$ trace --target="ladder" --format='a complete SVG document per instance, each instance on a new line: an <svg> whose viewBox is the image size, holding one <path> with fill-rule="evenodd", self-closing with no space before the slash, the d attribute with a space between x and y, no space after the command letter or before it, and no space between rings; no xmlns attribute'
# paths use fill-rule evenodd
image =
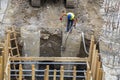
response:
<svg viewBox="0 0 120 80"><path fill-rule="evenodd" d="M8 37L7 35L9 48L10 56L13 57L20 57L20 53L18 48L18 44L16 36L16 32L14 27L10 27L12 28L9 28L7 32L9 33L7 33ZM16 70L17 69L15 64L13 64L13 69ZM15 78L17 79L17 75ZM17 74L17 72L14 73ZM16 61L11 61L14 62Z"/></svg>
<svg viewBox="0 0 120 80"><path fill-rule="evenodd" d="M18 46L17 42L18 44L16 36L16 32L13 26L9 31L8 35L9 33L10 37L9 35L9 41L10 51L10 55L13 57L20 57L20 53L18 47Z"/></svg>

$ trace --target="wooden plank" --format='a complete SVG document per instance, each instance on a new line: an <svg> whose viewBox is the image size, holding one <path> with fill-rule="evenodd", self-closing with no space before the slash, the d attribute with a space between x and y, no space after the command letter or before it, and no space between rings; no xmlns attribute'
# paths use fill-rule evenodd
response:
<svg viewBox="0 0 120 80"><path fill-rule="evenodd" d="M95 62L96 54L95 56L96 52L96 45L95 43L93 51L92 58L91 71L91 72L93 76L93 72L95 65L94 67Z"/></svg>
<svg viewBox="0 0 120 80"><path fill-rule="evenodd" d="M75 57L16 57L18 58L14 57L10 57L11 62L12 61L16 61L14 60L19 61L71 61L76 62L74 61L81 62L85 62L89 59L85 58Z"/></svg>
<svg viewBox="0 0 120 80"><path fill-rule="evenodd" d="M32 65L32 80L35 80L35 65Z"/></svg>
<svg viewBox="0 0 120 80"><path fill-rule="evenodd" d="M91 71L89 71L91 70L87 71L86 76L87 77L86 80L91 80Z"/></svg>
<svg viewBox="0 0 120 80"><path fill-rule="evenodd" d="M48 80L46 79L47 75L47 69L45 69L44 74L44 80Z"/></svg>
<svg viewBox="0 0 120 80"><path fill-rule="evenodd" d="M60 71L60 80L64 80L64 66L61 66Z"/></svg>
<svg viewBox="0 0 120 80"><path fill-rule="evenodd" d="M89 55L88 60L91 68L92 61L92 57L93 49L95 41L94 40L94 36L92 34L91 39L89 52Z"/></svg>
<svg viewBox="0 0 120 80"><path fill-rule="evenodd" d="M0 80L3 80L3 71L4 73L3 66L3 58L4 57L0 56Z"/></svg>
<svg viewBox="0 0 120 80"><path fill-rule="evenodd" d="M0 64L2 64L2 56L0 56Z"/></svg>
<svg viewBox="0 0 120 80"><path fill-rule="evenodd" d="M56 69L54 69L54 75L53 80L56 80L56 76L57 72L56 74Z"/></svg>
<svg viewBox="0 0 120 80"><path fill-rule="evenodd" d="M73 80L76 80L76 66L74 66L73 71Z"/></svg>
<svg viewBox="0 0 120 80"><path fill-rule="evenodd" d="M19 80L22 80L22 76L23 74L22 70L22 66L23 65L19 64Z"/></svg>
<svg viewBox="0 0 120 80"><path fill-rule="evenodd" d="M45 71L45 73L44 80L49 80L49 65L47 65Z"/></svg>
<svg viewBox="0 0 120 80"><path fill-rule="evenodd" d="M86 62L87 64L87 70L90 70L90 66L88 62Z"/></svg>
<svg viewBox="0 0 120 80"><path fill-rule="evenodd" d="M5 65L4 61L5 63L5 58L4 60L5 56L4 52L6 51L2 51L2 78L4 78ZM4 50L4 49L3 48L3 50Z"/></svg>
<svg viewBox="0 0 120 80"><path fill-rule="evenodd" d="M97 68L96 79L97 80L99 80L99 71L101 63L101 62L98 61Z"/></svg>
<svg viewBox="0 0 120 80"><path fill-rule="evenodd" d="M94 53L95 57L94 60L94 64L93 67L94 65L93 73L92 71L93 75L93 79L95 80L96 74L97 63L98 57L98 51L97 49L95 55Z"/></svg>
<svg viewBox="0 0 120 80"><path fill-rule="evenodd" d="M11 68L10 67L10 63L8 66L8 80L11 80L11 73L10 72Z"/></svg>
<svg viewBox="0 0 120 80"><path fill-rule="evenodd" d="M96 66L95 75L95 79L97 79L98 73L99 72L97 72L100 67L99 59L99 55L97 55Z"/></svg>
<svg viewBox="0 0 120 80"><path fill-rule="evenodd" d="M101 67L99 70L99 77L100 75L99 80L102 80L103 76L103 71Z"/></svg>

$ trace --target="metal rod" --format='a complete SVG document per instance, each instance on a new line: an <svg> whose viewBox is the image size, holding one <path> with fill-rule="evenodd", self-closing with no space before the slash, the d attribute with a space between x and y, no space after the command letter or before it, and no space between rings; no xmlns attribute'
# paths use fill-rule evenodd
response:
<svg viewBox="0 0 120 80"><path fill-rule="evenodd" d="M24 72L31 72L33 70L23 70L25 69L21 70ZM35 70L35 72L44 72L46 70ZM76 70L76 72L86 72L86 70ZM64 70L64 72L73 72L73 70ZM19 70L11 70L11 72L19 72ZM49 72L54 72L54 70L49 70ZM56 70L56 72L60 72L60 70Z"/></svg>
<svg viewBox="0 0 120 80"><path fill-rule="evenodd" d="M76 78L85 78L85 76L76 76ZM68 77L67 78L71 77L72 79L73 76L64 75L64 77ZM36 77L44 77L44 75L36 75ZM17 76L18 76L20 75L11 74L12 77ZM22 75L25 76L33 76L30 74L28 75ZM55 75L49 75L49 77L53 77ZM56 75L56 77L60 77L60 75Z"/></svg>

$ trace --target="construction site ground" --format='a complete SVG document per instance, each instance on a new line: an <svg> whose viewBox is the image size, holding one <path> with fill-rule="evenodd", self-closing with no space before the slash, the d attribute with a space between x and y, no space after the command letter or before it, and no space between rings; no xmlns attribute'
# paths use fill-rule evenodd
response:
<svg viewBox="0 0 120 80"><path fill-rule="evenodd" d="M102 32L103 25L105 22L105 20L103 20L103 15L101 15L100 9L102 9L101 5L103 1L104 0L76 0L77 3L76 4L74 9L69 9L65 8L64 2L60 0L57 1L60 1L55 3L51 1L53 0L48 0L39 8L34 8L29 4L29 0L1 0L1 8L0 15L0 41L4 41L4 39L6 32L5 32L8 27L10 27L14 26L17 32L17 37L21 53L22 53L23 43L23 42L20 36L21 30L21 28L30 28L36 30L40 30L40 56L48 57L57 57L66 56L70 57L71 55L73 58L73 54L69 52L70 51L76 53L77 57L84 57L88 56L85 51L83 45L79 46L82 42L79 44L79 39L81 35L78 34L81 34L83 32L85 36L86 46L88 52L90 45L90 41L91 35L94 35L95 37L95 41L98 42L99 42L99 38ZM73 28L73 33L71 33L68 41L65 46L73 45L74 43L74 46L70 47L67 48L68 52L64 52L64 55L61 55L61 46L63 42L64 38L62 37L66 36L65 29L66 31L66 27L67 21L65 16L62 22L59 19L61 15L62 10L64 10L67 12L71 11L74 12L76 17L77 17L78 21L76 25L76 28ZM110 80L118 79L119 77L118 73L116 78L112 73L116 73L113 69L104 67L103 65L105 71L107 75L105 76L107 80L112 79ZM76 52L72 51L74 48L78 48L76 51ZM80 47L80 52L78 52L77 51L79 48ZM104 46L100 46L102 47L105 49L107 49L103 47ZM69 54L70 53L70 55L66 55ZM62 31L62 36L61 34ZM34 36L37 37L39 36ZM108 72L106 71L109 70ZM74 37L75 35L75 39Z"/></svg>
<svg viewBox="0 0 120 80"><path fill-rule="evenodd" d="M85 33L85 37L90 40L90 35L95 35L96 39L99 37L102 25L103 22L99 12L99 10L100 4L99 6L96 0L94 3L92 3L87 0L77 0L76 8L72 10L66 10L62 0L56 3L53 3L53 2L49 0L43 5L39 8L34 8L30 6L29 1L30 0L10 0L4 16L2 22L2 29L4 29L11 26L15 26L19 33L21 27L27 27L31 26L36 28L34 29L40 29L43 34L41 34L41 45L43 45L41 48L41 50L42 52L46 50L45 54L46 53L47 53L52 49L49 49L49 45L43 43L50 43L54 45L52 46L56 46L56 50L55 48L54 50L58 51L53 53L58 53L60 52L60 48L59 50L61 43L61 39L60 41L61 35L60 37L61 29L64 33L65 32L66 26L66 20L62 21L62 22L59 20L61 13L62 10L71 11L73 11L78 19L78 20L75 31L78 33L83 32ZM54 37L54 41L53 38L50 38L51 36ZM59 56L59 54L58 55L54 54L53 55ZM44 46L46 47L48 48L44 48ZM49 38L48 40L46 39ZM73 40L75 43L74 39ZM50 56L53 54L49 55Z"/></svg>
<svg viewBox="0 0 120 80"><path fill-rule="evenodd" d="M54 28L58 29L62 27L65 31L65 26L66 22L62 22L62 24L59 19L61 14L61 11L65 9L64 6L63 1L62 3L60 2L54 3L48 0L48 2L41 7L39 8L34 8L30 6L28 0L10 0L10 2L6 11L5 16L2 23L5 25L3 26L12 25L16 26L16 28L25 27L32 25L38 28L39 29L43 28L45 29ZM90 3L90 2L86 0L82 1L83 0L78 0L78 4L79 3L76 7L73 12L75 13L78 19L77 28L76 32L79 29L87 34L88 33L90 35L94 33L94 34L99 35L100 30L102 25L102 20L99 12L99 8L100 6L95 3ZM54 33L53 31L52 33Z"/></svg>

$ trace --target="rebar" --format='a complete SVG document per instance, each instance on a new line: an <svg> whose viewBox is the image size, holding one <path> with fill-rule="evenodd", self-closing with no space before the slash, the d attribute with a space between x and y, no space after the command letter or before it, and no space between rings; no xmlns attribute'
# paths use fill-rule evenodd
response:
<svg viewBox="0 0 120 80"><path fill-rule="evenodd" d="M73 76L64 75L64 78L72 78ZM85 78L85 76L76 76L76 78ZM44 75L36 75L36 77L44 77ZM29 74L30 75L25 74L25 75L22 76L33 76ZM20 76L18 75L10 74L12 75L10 76ZM53 77L55 75L49 75L49 77ZM60 77L60 75L56 75L56 77Z"/></svg>
<svg viewBox="0 0 120 80"><path fill-rule="evenodd" d="M101 55L105 56L103 58L103 63L111 67L112 68L117 68L115 67L119 68L120 66L119 60L120 58L120 50L119 52L120 48L120 23L119 25L120 21L120 0L104 0L102 8L102 10L105 10L100 13L105 15L103 15L103 18L105 22L103 25L103 33L101 34L102 36L100 38L102 45L101 50ZM104 48L102 48L102 47L106 47Z"/></svg>

